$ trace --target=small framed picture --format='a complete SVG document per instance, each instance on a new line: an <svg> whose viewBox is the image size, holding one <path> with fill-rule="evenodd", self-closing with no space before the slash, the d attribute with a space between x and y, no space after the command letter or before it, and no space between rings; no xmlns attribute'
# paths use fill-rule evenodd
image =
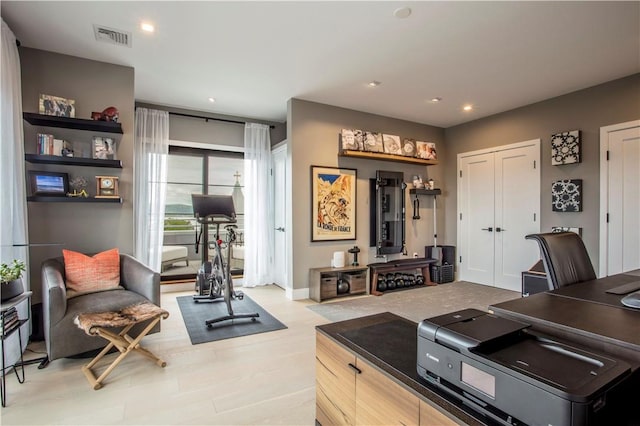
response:
<svg viewBox="0 0 640 426"><path fill-rule="evenodd" d="M41 94L39 98L39 113L46 115L75 118L75 100L67 99L51 95Z"/></svg>
<svg viewBox="0 0 640 426"><path fill-rule="evenodd" d="M418 158L430 160L437 160L437 156L436 147L435 143L430 142L416 141L417 155Z"/></svg>
<svg viewBox="0 0 640 426"><path fill-rule="evenodd" d="M397 155L402 155L402 146L399 135L394 135L383 134L383 139L384 153L388 154Z"/></svg>
<svg viewBox="0 0 640 426"><path fill-rule="evenodd" d="M112 160L116 159L116 151L115 142L113 138L105 137L97 137L93 137L93 153L92 158L97 159L108 160Z"/></svg>
<svg viewBox="0 0 640 426"><path fill-rule="evenodd" d="M69 191L68 174L66 173L39 171L30 170L29 173L31 191L32 195L61 196L65 196Z"/></svg>

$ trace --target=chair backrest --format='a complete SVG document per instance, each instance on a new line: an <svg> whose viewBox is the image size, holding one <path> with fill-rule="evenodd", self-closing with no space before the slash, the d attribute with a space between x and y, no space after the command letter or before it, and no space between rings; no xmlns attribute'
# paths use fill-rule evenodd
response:
<svg viewBox="0 0 640 426"><path fill-rule="evenodd" d="M525 238L537 241L540 247L541 255L547 274L550 290L590 280L596 279L596 275L589 257L588 253L580 236L573 232L561 232L557 233L529 234Z"/></svg>

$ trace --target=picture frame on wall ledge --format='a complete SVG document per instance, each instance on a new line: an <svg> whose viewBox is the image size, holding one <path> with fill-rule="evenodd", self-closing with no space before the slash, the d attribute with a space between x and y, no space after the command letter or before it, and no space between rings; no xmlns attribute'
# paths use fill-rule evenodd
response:
<svg viewBox="0 0 640 426"><path fill-rule="evenodd" d="M582 179L568 179L566 180L559 180L552 183L552 211L557 212L581 212L583 207L582 198Z"/></svg>
<svg viewBox="0 0 640 426"><path fill-rule="evenodd" d="M310 169L311 175L311 242L325 241L356 240L356 191L357 173L356 169L328 167L311 165Z"/></svg>
<svg viewBox="0 0 640 426"><path fill-rule="evenodd" d="M69 191L69 181L67 173L43 171L28 170L30 184L31 194L35 196L54 196L65 197Z"/></svg>
<svg viewBox="0 0 640 426"><path fill-rule="evenodd" d="M402 155L408 157L415 157L416 155L416 141L413 139L407 138L402 140Z"/></svg>
<svg viewBox="0 0 640 426"><path fill-rule="evenodd" d="M552 160L552 165L563 165L581 163L581 136L579 130L558 133L551 136Z"/></svg>
<svg viewBox="0 0 640 426"><path fill-rule="evenodd" d="M573 232L579 235L580 236L582 236L582 228L580 227L567 227L555 226L551 228L551 232L553 233L568 232Z"/></svg>
<svg viewBox="0 0 640 426"><path fill-rule="evenodd" d="M432 160L437 160L436 144L432 142L416 141L416 153L417 153L416 157L421 159Z"/></svg>
<svg viewBox="0 0 640 426"><path fill-rule="evenodd" d="M113 138L105 137L99 137L95 136L97 137L93 137L93 152L92 157L93 159L112 160L116 160L116 149L115 142Z"/></svg>
<svg viewBox="0 0 640 426"><path fill-rule="evenodd" d="M393 155L397 155L401 156L403 155L402 150L402 145L399 136L395 135L383 134L383 139L384 153Z"/></svg>
<svg viewBox="0 0 640 426"><path fill-rule="evenodd" d="M45 115L64 117L75 118L75 100L44 94L40 94L39 99L39 113Z"/></svg>
<svg viewBox="0 0 640 426"><path fill-rule="evenodd" d="M364 151L363 136L363 131L356 129L342 129L340 137L341 137L341 144L342 150Z"/></svg>
<svg viewBox="0 0 640 426"><path fill-rule="evenodd" d="M364 147L365 152L372 152L383 153L384 149L382 135L381 133L371 132L365 131L363 135Z"/></svg>

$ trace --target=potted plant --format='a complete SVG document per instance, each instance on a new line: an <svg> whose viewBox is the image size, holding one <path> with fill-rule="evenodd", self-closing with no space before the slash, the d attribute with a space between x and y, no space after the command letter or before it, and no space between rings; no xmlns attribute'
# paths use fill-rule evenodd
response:
<svg viewBox="0 0 640 426"><path fill-rule="evenodd" d="M19 295L24 292L21 278L22 274L25 270L25 264L20 260L14 260L10 265L4 263L0 264L0 280L1 284L0 291L0 298L3 302Z"/></svg>

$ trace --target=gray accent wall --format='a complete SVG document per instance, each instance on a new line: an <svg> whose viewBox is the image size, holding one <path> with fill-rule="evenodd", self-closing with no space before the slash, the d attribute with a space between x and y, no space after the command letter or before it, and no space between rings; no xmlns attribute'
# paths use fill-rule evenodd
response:
<svg viewBox="0 0 640 426"><path fill-rule="evenodd" d="M428 177L435 179L436 187L440 187L444 176L441 166L424 166L368 159L338 157L339 136L343 128L358 129L397 135L404 138L435 142L437 146L439 159L445 160L448 154L444 142L444 129L432 126L291 98L288 105L288 152L292 167L292 275L290 279L294 290L308 287L309 268L330 266L333 251L345 251L356 245L361 249L359 260L361 265L376 262L374 250L369 248L369 210L371 201L369 197L369 179L375 177L376 170L398 171L404 173L405 181L410 183L413 175L420 174L425 182ZM310 169L312 165L349 168L357 169L357 208L356 241L311 242L311 196ZM433 243L433 214L431 197L420 196L420 220L412 221L411 201L407 190L406 199L407 205L406 238L409 257L415 252L424 257L424 246ZM438 212L442 225L443 209L439 207ZM389 258L400 258L402 255L394 255ZM351 262L351 254L346 258Z"/></svg>
<svg viewBox="0 0 640 426"><path fill-rule="evenodd" d="M441 164L446 185L445 208L446 214L445 235L448 243L456 244L457 230L457 154L535 139L541 139L541 232L549 232L552 226L582 227L584 241L596 270L599 263L599 175L599 161L600 127L628 121L640 119L640 73L631 76L474 121L445 129L446 157ZM583 211L574 213L560 213L551 211L551 182L562 179L583 179ZM582 142L582 163L558 166L551 166L551 134L580 129Z"/></svg>
<svg viewBox="0 0 640 426"><path fill-rule="evenodd" d="M116 247L122 252L132 254L134 250L133 209L134 72L133 68L100 62L21 46L19 50L21 65L23 108L25 112L38 112L39 94L47 94L75 100L75 118L90 119L92 111L101 111L110 106L118 108L124 134L116 135L51 128L38 128L25 123L25 153L36 153L37 132L49 133L72 142L76 152L91 156L91 143L93 135L113 137L117 144L117 155L123 164L123 169L116 169L34 164L26 163L26 169L67 172L70 177L80 175L87 178L89 194L95 195L96 186L95 175L119 176L120 193L124 200L123 204L91 203L53 203L29 202L28 207L31 277L31 288L34 292L33 304L41 302L41 264L46 258L62 256L62 248L87 253L93 253ZM57 244L53 246L43 246L38 244Z"/></svg>

